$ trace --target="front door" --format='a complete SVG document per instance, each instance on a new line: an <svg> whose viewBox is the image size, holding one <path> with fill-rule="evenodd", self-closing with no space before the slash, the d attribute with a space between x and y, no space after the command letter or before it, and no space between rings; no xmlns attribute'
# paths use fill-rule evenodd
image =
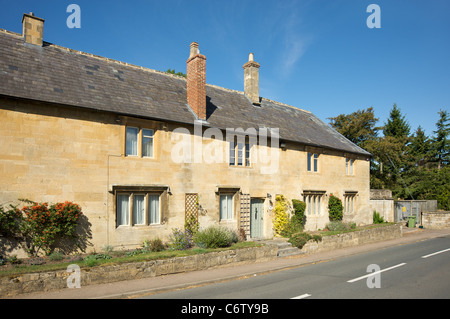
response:
<svg viewBox="0 0 450 319"><path fill-rule="evenodd" d="M250 237L253 238L262 238L263 236L263 231L264 209L264 200L262 199L251 199L251 207L250 230Z"/></svg>

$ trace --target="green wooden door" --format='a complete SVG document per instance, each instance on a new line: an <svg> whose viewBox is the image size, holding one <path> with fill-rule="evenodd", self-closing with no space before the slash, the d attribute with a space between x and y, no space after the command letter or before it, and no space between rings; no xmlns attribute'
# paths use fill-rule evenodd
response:
<svg viewBox="0 0 450 319"><path fill-rule="evenodd" d="M262 238L263 236L263 232L264 210L264 200L260 199L251 199L251 207L250 230L250 234L251 238Z"/></svg>

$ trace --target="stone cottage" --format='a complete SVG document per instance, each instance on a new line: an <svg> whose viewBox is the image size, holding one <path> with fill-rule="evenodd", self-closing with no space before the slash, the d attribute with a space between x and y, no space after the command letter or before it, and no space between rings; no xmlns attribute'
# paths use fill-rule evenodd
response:
<svg viewBox="0 0 450 319"><path fill-rule="evenodd" d="M198 219L200 227L219 224L236 229L243 229L249 238L269 238L273 236L272 216L276 195L281 194L290 199L299 199L306 202L306 229L323 228L328 221L327 203L331 193L337 196L344 202L344 220L362 224L372 223L369 202L369 160L371 155L342 136L310 112L261 97L259 91L259 65L250 53L249 60L243 66L243 92L206 84L206 57L199 52L198 44L194 42L186 49L187 65L187 78L161 72L66 48L43 41L44 20L31 14L23 14L23 35L0 29L0 204L17 203L18 198L51 203L69 200L79 204L90 221L94 248L108 245L127 248L142 244L143 240L158 237L166 240L174 228L183 228L186 218Z"/></svg>

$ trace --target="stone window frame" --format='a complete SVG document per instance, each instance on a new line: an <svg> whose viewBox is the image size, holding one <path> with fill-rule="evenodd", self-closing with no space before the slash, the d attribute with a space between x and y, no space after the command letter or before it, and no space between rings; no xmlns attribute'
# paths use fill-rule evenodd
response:
<svg viewBox="0 0 450 319"><path fill-rule="evenodd" d="M314 173L319 173L319 163L320 153L318 152L308 151L307 154L307 172Z"/></svg>
<svg viewBox="0 0 450 319"><path fill-rule="evenodd" d="M116 229L122 227L146 227L159 226L164 224L165 217L168 204L168 193L170 193L170 187L163 185L164 186L156 185L152 186L124 185L114 185L112 192L114 196L114 205L115 225ZM135 224L133 220L133 208L134 202L133 200L135 195L145 195L145 199L144 224ZM129 204L128 213L128 224L118 224L118 197L121 195L129 195L128 206ZM157 195L159 199L159 223L150 223L149 206L149 195Z"/></svg>
<svg viewBox="0 0 450 319"><path fill-rule="evenodd" d="M346 176L355 176L355 159L350 157L346 157L345 160L345 170Z"/></svg>
<svg viewBox="0 0 450 319"><path fill-rule="evenodd" d="M326 192L327 191L313 190L304 190L302 194L303 198L303 202L304 201L306 205L305 212L306 216L321 216L323 215L324 199Z"/></svg>
<svg viewBox="0 0 450 319"><path fill-rule="evenodd" d="M346 214L354 214L356 210L357 199L358 195L358 191L345 191L344 194L343 209L343 213Z"/></svg>
<svg viewBox="0 0 450 319"><path fill-rule="evenodd" d="M153 160L156 159L155 150L156 149L155 144L155 137L157 129L151 125L140 125L137 123L132 122L124 124L124 128L123 151L123 156L126 158L138 158L149 159ZM127 134L128 128L137 129L137 147L136 154L127 154ZM143 154L143 147L144 131L148 130L152 132L152 156L147 156Z"/></svg>

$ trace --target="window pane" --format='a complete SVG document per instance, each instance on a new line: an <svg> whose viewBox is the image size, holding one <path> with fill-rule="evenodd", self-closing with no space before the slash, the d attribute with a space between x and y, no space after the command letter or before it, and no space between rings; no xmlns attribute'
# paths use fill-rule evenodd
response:
<svg viewBox="0 0 450 319"><path fill-rule="evenodd" d="M152 224L158 224L160 223L159 204L159 195L150 195L148 196L149 204L148 208L149 216L149 223Z"/></svg>
<svg viewBox="0 0 450 319"><path fill-rule="evenodd" d="M250 161L250 144L245 144L245 166L251 166Z"/></svg>
<svg viewBox="0 0 450 319"><path fill-rule="evenodd" d="M349 160L350 159L346 158L346 175L350 174L349 173Z"/></svg>
<svg viewBox="0 0 450 319"><path fill-rule="evenodd" d="M311 215L311 196L307 196L308 210L308 214Z"/></svg>
<svg viewBox="0 0 450 319"><path fill-rule="evenodd" d="M307 155L307 170L310 171L311 171L311 153L308 152Z"/></svg>
<svg viewBox="0 0 450 319"><path fill-rule="evenodd" d="M147 129L143 129L142 132L142 156L145 157L153 157L153 134L154 134L153 130Z"/></svg>
<svg viewBox="0 0 450 319"><path fill-rule="evenodd" d="M318 170L318 154L314 154L314 172L317 172Z"/></svg>
<svg viewBox="0 0 450 319"><path fill-rule="evenodd" d="M353 166L354 160L350 160L350 174L353 175Z"/></svg>
<svg viewBox="0 0 450 319"><path fill-rule="evenodd" d="M138 128L128 127L126 129L126 155L133 155L137 156L137 151L138 133Z"/></svg>
<svg viewBox="0 0 450 319"><path fill-rule="evenodd" d="M117 198L117 226L124 225L128 225L129 223L129 196L128 194L126 195L118 195Z"/></svg>
<svg viewBox="0 0 450 319"><path fill-rule="evenodd" d="M312 207L313 214L316 214L316 196L312 196L313 198L313 209Z"/></svg>
<svg viewBox="0 0 450 319"><path fill-rule="evenodd" d="M220 219L223 220L227 220L232 219L232 195L221 195L220 198Z"/></svg>
<svg viewBox="0 0 450 319"><path fill-rule="evenodd" d="M141 225L144 224L145 201L145 195L134 195L133 198L133 224L137 225Z"/></svg>
<svg viewBox="0 0 450 319"><path fill-rule="evenodd" d="M237 162L238 166L242 166L243 164L243 158L244 144L242 143L238 143L237 146Z"/></svg>
<svg viewBox="0 0 450 319"><path fill-rule="evenodd" d="M229 142L229 164L231 165L235 165L235 143L233 142Z"/></svg>

